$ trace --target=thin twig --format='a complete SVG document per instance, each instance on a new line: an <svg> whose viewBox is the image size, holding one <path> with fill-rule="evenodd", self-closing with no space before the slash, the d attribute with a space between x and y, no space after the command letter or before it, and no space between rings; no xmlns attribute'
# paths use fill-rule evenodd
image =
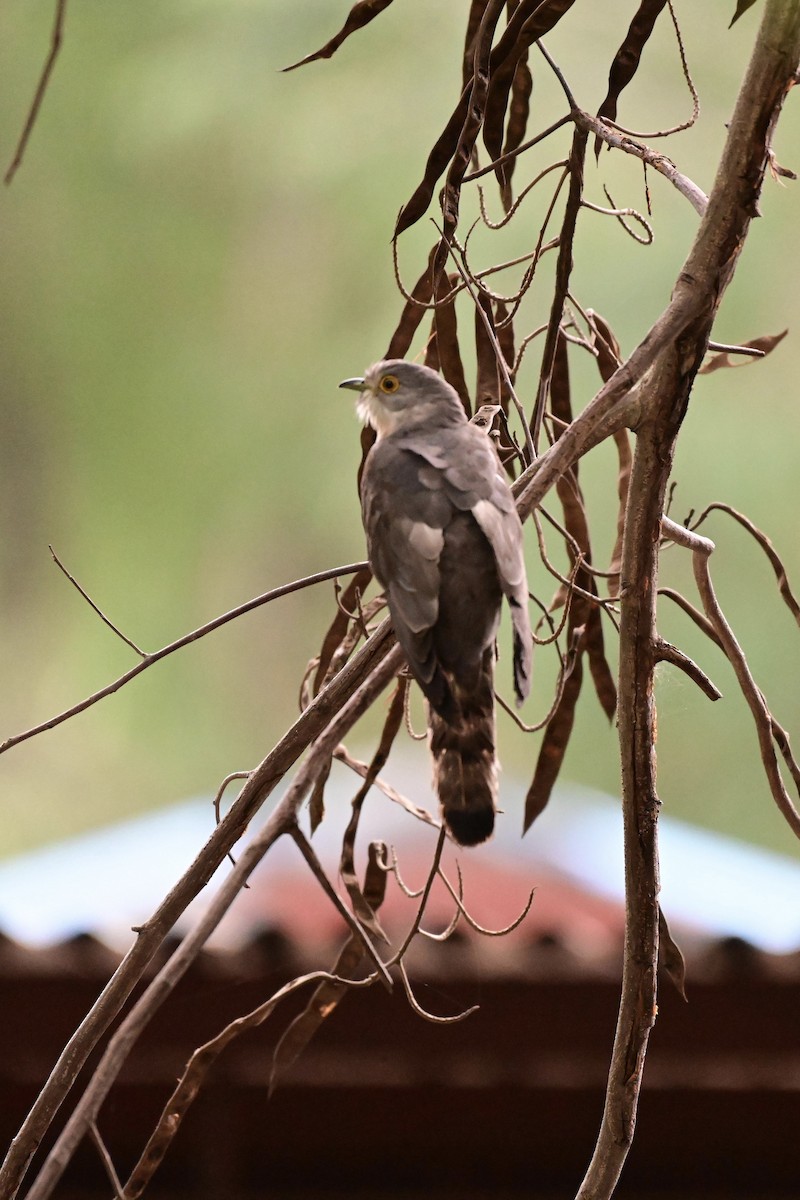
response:
<svg viewBox="0 0 800 1200"><path fill-rule="evenodd" d="M388 873L392 873L398 885L403 893L410 899L416 899L420 897L424 890L424 886L416 890L409 887L404 881L399 870L399 864L394 846L391 846L391 857L379 861L382 870Z"/></svg>
<svg viewBox="0 0 800 1200"><path fill-rule="evenodd" d="M233 780L245 779L250 778L251 771L236 771L228 774L221 783L214 798L213 804L216 824L219 825L221 818L221 802L223 794ZM227 856L232 865L235 865L236 860L231 850ZM248 888L249 884L243 885Z"/></svg>
<svg viewBox="0 0 800 1200"><path fill-rule="evenodd" d="M430 940L443 943L449 940L455 932L460 922L461 914L461 907L457 904L454 909L453 916L445 929L438 933L420 928L419 933ZM458 880L458 897L463 903L463 879L460 865L456 859L456 868ZM440 878L445 879L440 867L439 872Z"/></svg>
<svg viewBox="0 0 800 1200"><path fill-rule="evenodd" d="M425 884L422 890L421 897L414 920L399 948L388 962L388 966L401 964L407 950L419 930L420 925L440 863L443 849L447 835L446 827L441 826L433 858Z"/></svg>
<svg viewBox="0 0 800 1200"><path fill-rule="evenodd" d="M521 204L537 184L554 170L566 168L568 160L562 159L552 163L537 174L519 193L516 199L500 221L496 222L491 221L486 213L484 192L482 188L478 187L480 213L484 224L491 230L499 230L508 224L516 214Z"/></svg>
<svg viewBox="0 0 800 1200"><path fill-rule="evenodd" d="M678 648L666 641L659 638L655 647L657 659L674 665L689 677L711 701L717 701L722 697L722 693L710 679L694 661Z"/></svg>
<svg viewBox="0 0 800 1200"><path fill-rule="evenodd" d="M101 619L118 637L143 659L149 658L148 653L144 651L131 639L124 634L106 615L92 599L83 587L65 566L50 544L48 548L54 561L62 572Z"/></svg>
<svg viewBox="0 0 800 1200"><path fill-rule="evenodd" d="M112 1159L95 1121L92 1121L89 1127L89 1135L97 1150L114 1192L115 1200L126 1200L123 1188Z"/></svg>
<svg viewBox="0 0 800 1200"><path fill-rule="evenodd" d="M569 122L573 118L568 114L559 119L546 129L534 137L524 142L517 148L501 155L485 166L465 176L463 181L464 185L495 171L499 167L521 155L548 137Z"/></svg>
<svg viewBox="0 0 800 1200"><path fill-rule="evenodd" d="M221 818L221 802L223 794L233 780L248 779L252 773L251 771L236 771L230 773L224 778L219 786L214 798L213 803L216 824L219 825Z"/></svg>
<svg viewBox="0 0 800 1200"><path fill-rule="evenodd" d="M115 693L143 672L171 654L204 637L241 616L276 599L341 575L353 574L369 565L363 562L326 570L275 588L242 604L152 653L109 684L93 693L89 697L43 722L7 739L0 744L0 754L25 741L57 726L86 710L108 696Z"/></svg>
<svg viewBox="0 0 800 1200"><path fill-rule="evenodd" d="M38 1146L86 1060L124 1004L170 930L243 833L260 806L307 747L323 731L348 700L358 694L377 664L384 664L387 670L395 670L400 658L387 619L345 667L317 696L251 775L231 809L220 822L193 863L138 932L137 939L65 1047L12 1143L0 1171L0 1195L14 1196L27 1169L34 1149Z"/></svg>
<svg viewBox="0 0 800 1200"><path fill-rule="evenodd" d="M690 202L698 214L704 215L709 199L699 186L687 176L681 173L672 161L664 155L640 143L615 129L611 124L580 109L575 109L571 114L574 121L614 148L637 157L664 177Z"/></svg>
<svg viewBox="0 0 800 1200"><path fill-rule="evenodd" d="M406 810L409 814L426 824L438 829L442 826L427 810L416 805L380 776L373 781L373 786L379 789L390 800ZM340 745L334 751L333 756L364 779L369 771L369 765L351 755L344 745Z"/></svg>
<svg viewBox="0 0 800 1200"><path fill-rule="evenodd" d="M5 185L10 184L22 162L58 57L61 48L66 14L67 0L56 0L55 12L51 35L50 48L12 160L4 176Z"/></svg>
<svg viewBox="0 0 800 1200"><path fill-rule="evenodd" d="M800 837L800 814L788 794L781 775L773 743L772 717L763 695L752 676L745 656L719 604L711 581L709 558L715 547L712 541L664 517L662 521L664 531L674 542L691 550L695 578L706 616L714 627L727 657L731 663L742 693L751 711L756 727L762 761L773 798L777 806L796 836Z"/></svg>
<svg viewBox="0 0 800 1200"><path fill-rule="evenodd" d="M404 962L399 962L398 967L408 1001L413 1011L422 1018L432 1023L442 1025L448 1025L460 1022L479 1010L480 1005L474 1005L456 1014L449 1016L438 1016L423 1008L414 995L408 976L406 967Z"/></svg>
<svg viewBox="0 0 800 1200"><path fill-rule="evenodd" d="M616 206L605 185L604 191L611 207L607 208L588 201L584 199L580 202L582 207L599 214L615 217L626 232L633 240L643 245L651 245L654 239L654 233L653 228L640 212L631 207L620 208ZM631 217L640 223L645 231L645 236L641 236L628 226L624 220L626 216Z"/></svg>
<svg viewBox="0 0 800 1200"><path fill-rule="evenodd" d="M693 522L692 528L697 529L712 512L719 511L733 518L752 536L769 561L774 573L780 594L799 626L800 624L800 603L793 593L784 564L774 547L769 537L748 517L731 506L722 502L713 502L707 506Z"/></svg>
<svg viewBox="0 0 800 1200"><path fill-rule="evenodd" d="M707 348L709 352L721 353L747 356L755 358L766 357L766 351L744 345L733 345L709 340Z"/></svg>
<svg viewBox="0 0 800 1200"><path fill-rule="evenodd" d="M323 890L350 929L352 934L359 939L365 953L372 961L387 989L392 990L391 978L371 940L367 931L357 917L345 904L331 883L312 846L299 827L295 823L288 831L289 835L298 847L304 859Z"/></svg>
<svg viewBox="0 0 800 1200"><path fill-rule="evenodd" d="M528 899L524 907L517 917L512 920L507 926L494 930L482 926L472 917L464 905L460 885L458 894L440 867L439 875L455 902L459 911L473 930L483 936L492 937L502 937L516 930L529 913L535 894L535 889L531 889Z"/></svg>
<svg viewBox="0 0 800 1200"><path fill-rule="evenodd" d="M195 926L152 980L114 1033L87 1087L54 1145L27 1196L27 1200L46 1200L51 1194L72 1154L98 1111L138 1037L190 966L241 890L242 885L275 842L294 828L298 811L322 761L331 754L340 739L395 676L402 656L396 645L340 709L317 740L295 778L261 829L243 850L236 865L223 882Z"/></svg>

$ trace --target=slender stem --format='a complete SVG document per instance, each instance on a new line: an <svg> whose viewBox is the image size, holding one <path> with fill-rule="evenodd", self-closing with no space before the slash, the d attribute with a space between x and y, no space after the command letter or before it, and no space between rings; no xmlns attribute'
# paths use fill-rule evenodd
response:
<svg viewBox="0 0 800 1200"><path fill-rule="evenodd" d="M618 725L620 742L625 842L626 934L621 999L603 1117L594 1154L578 1194L578 1200L608 1200L616 1186L633 1138L645 1053L656 1014L656 976L659 938L656 768L653 672L658 653L655 619L658 555L663 505L676 439L718 306L734 270L757 202L768 157L771 132L800 60L800 0L767 0L757 41L729 129L728 138L709 203L674 294L670 309L683 296L693 296L696 319L663 345L648 374L647 402L639 427L626 515L621 578L621 609Z"/></svg>
<svg viewBox="0 0 800 1200"><path fill-rule="evenodd" d="M4 176L5 185L10 184L22 162L53 72L61 48L66 14L67 0L56 0L49 52L47 56L12 160Z"/></svg>
<svg viewBox="0 0 800 1200"><path fill-rule="evenodd" d="M715 547L713 541L685 528L665 517L661 521L665 533L675 542L691 550L695 578L705 614L715 630L719 641L732 666L741 690L754 719L762 761L772 795L779 810L796 836L800 837L800 814L789 796L782 778L774 746L774 721L762 693L751 674L745 655L717 600L710 573L709 561Z"/></svg>
<svg viewBox="0 0 800 1200"><path fill-rule="evenodd" d="M0 1171L0 1195L5 1200L12 1200L29 1165L30 1160L89 1055L124 1004L167 934L237 841L262 803L306 748L325 729L346 700L361 686L375 666L388 656L394 643L387 619L343 669L323 689L250 776L234 804L214 830L204 848L140 931L139 936L62 1052L49 1077L13 1141Z"/></svg>
<svg viewBox="0 0 800 1200"><path fill-rule="evenodd" d="M118 678L75 705L21 733L10 737L0 744L0 754L25 741L43 732L54 728L116 692L143 672L171 654L204 637L243 615L274 600L316 584L345 575L354 574L368 566L366 561L325 570L270 590L234 608L150 654Z"/></svg>
<svg viewBox="0 0 800 1200"><path fill-rule="evenodd" d="M148 658L147 652L142 650L137 644L120 630L101 609L79 582L66 567L57 554L51 544L48 548L55 563L69 581L106 625L142 659Z"/></svg>
<svg viewBox="0 0 800 1200"><path fill-rule="evenodd" d="M283 834L293 832L300 806L313 782L321 762L331 754L340 740L396 674L402 658L399 648L395 646L341 708L320 737L292 783L259 832L246 847L198 922L147 987L113 1035L89 1084L70 1117L27 1195L27 1200L45 1200L50 1196L78 1144L92 1123L129 1053L142 1031L192 963L239 893L244 883L269 849Z"/></svg>

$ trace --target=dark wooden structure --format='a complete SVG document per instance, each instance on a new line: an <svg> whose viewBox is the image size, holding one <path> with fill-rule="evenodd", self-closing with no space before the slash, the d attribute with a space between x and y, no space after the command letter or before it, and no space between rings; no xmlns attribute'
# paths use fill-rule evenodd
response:
<svg viewBox="0 0 800 1200"><path fill-rule="evenodd" d="M461 937L418 956L412 971L420 1002L441 1015L478 1002L480 1010L462 1023L441 1028L414 1015L399 988L392 997L378 987L348 995L273 1097L267 1097L272 1048L297 1004L280 1009L266 1025L236 1042L217 1064L208 1086L190 1112L147 1195L155 1200L243 1200L291 1197L555 1198L573 1196L591 1152L600 1116L618 996L618 955L587 966L555 939L540 934L535 941L520 937L501 971L487 964L479 942ZM659 1017L651 1040L636 1140L618 1195L623 1198L797 1197L800 1186L800 956L768 957L742 942L730 941L695 948L689 959L688 1005L662 980ZM235 953L205 954L158 1015L101 1114L101 1130L121 1174L132 1167L189 1052L231 1020L262 1002L282 980L304 968L290 939L272 930ZM8 1144L65 1041L93 1002L115 961L109 949L88 936L38 952L4 941L0 946L0 1139ZM91 1200L112 1194L95 1150L85 1145L55 1193L63 1200Z"/></svg>

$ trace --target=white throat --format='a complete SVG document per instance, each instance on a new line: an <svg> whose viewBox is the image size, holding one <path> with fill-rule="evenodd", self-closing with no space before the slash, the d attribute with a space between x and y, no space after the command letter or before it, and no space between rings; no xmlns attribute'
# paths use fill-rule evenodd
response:
<svg viewBox="0 0 800 1200"><path fill-rule="evenodd" d="M356 405L356 409L359 417L362 421L371 425L375 430L378 438L390 435L402 424L402 413L389 411L380 398L372 391L366 388L360 395Z"/></svg>

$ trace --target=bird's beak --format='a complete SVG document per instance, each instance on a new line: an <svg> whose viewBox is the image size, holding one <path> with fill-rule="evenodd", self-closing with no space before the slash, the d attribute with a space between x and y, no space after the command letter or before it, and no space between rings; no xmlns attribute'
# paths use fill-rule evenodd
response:
<svg viewBox="0 0 800 1200"><path fill-rule="evenodd" d="M344 380L339 384L339 388L362 392L366 385L364 377L355 377Z"/></svg>

